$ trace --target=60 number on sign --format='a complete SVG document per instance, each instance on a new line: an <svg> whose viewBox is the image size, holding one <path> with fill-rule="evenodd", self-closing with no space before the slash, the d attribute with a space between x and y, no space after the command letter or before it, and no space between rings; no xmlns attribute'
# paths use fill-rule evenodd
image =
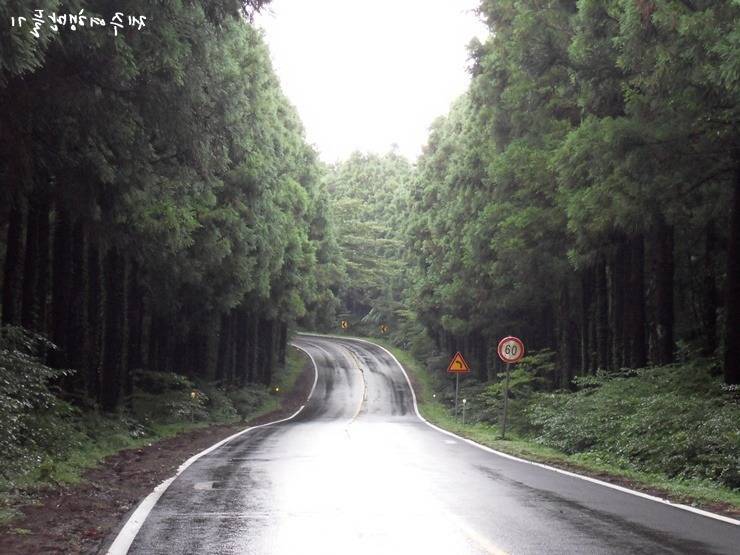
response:
<svg viewBox="0 0 740 555"><path fill-rule="evenodd" d="M513 336L509 336L504 338L499 342L497 350L498 355L502 361L509 364L518 362L524 355L524 346L521 340Z"/></svg>

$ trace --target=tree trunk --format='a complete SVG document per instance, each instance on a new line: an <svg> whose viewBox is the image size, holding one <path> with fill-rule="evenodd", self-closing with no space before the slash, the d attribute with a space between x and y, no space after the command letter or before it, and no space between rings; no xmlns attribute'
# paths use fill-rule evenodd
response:
<svg viewBox="0 0 740 555"><path fill-rule="evenodd" d="M186 362L188 358L187 351L187 346L188 342L186 337L183 337L183 333L178 321L173 327L175 331L174 336L171 343L174 348L171 352L172 353L171 357L172 365L171 371L183 375L187 375Z"/></svg>
<svg viewBox="0 0 740 555"><path fill-rule="evenodd" d="M67 336L66 330L68 323L70 300L72 265L71 243L72 228L67 214L64 209L58 208L56 214L53 249L52 302L52 338L57 347L51 358L52 364L59 368L68 365L66 340Z"/></svg>
<svg viewBox="0 0 740 555"><path fill-rule="evenodd" d="M103 346L103 358L101 382L101 407L108 412L115 411L119 404L122 384L122 374L124 365L125 301L125 282L124 277L125 268L122 257L117 248L113 247L105 254L104 263L105 285L106 292L105 315L105 326Z"/></svg>
<svg viewBox="0 0 740 555"><path fill-rule="evenodd" d="M735 385L740 384L740 146L737 146L734 152L735 169L733 197L731 203L730 231L727 252L727 281L725 335L724 342L725 349L723 366L725 383Z"/></svg>
<svg viewBox="0 0 740 555"><path fill-rule="evenodd" d="M264 335L265 341L265 354L266 364L263 370L262 383L266 385L270 385L272 380L272 372L275 366L275 361L276 351L275 353L276 330L275 321L271 319L266 321L266 327Z"/></svg>
<svg viewBox="0 0 740 555"><path fill-rule="evenodd" d="M230 338L230 332L229 327L230 319L228 314L221 314L220 319L219 334L215 380L220 385L224 385L224 378L226 374L227 359L228 355Z"/></svg>
<svg viewBox="0 0 740 555"><path fill-rule="evenodd" d="M258 373L258 378L261 383L269 385L271 380L272 369L274 365L274 321L267 319L260 319L259 332Z"/></svg>
<svg viewBox="0 0 740 555"><path fill-rule="evenodd" d="M157 338L156 363L156 367L157 371L164 372L172 371L172 345L176 342L175 331L168 316L161 316L156 319L155 332Z"/></svg>
<svg viewBox="0 0 740 555"><path fill-rule="evenodd" d="M284 367L286 363L287 351L288 327L286 322L280 322L279 327L279 337L278 350L279 348L278 364Z"/></svg>
<svg viewBox="0 0 740 555"><path fill-rule="evenodd" d="M122 257L123 273L121 286L124 292L125 306L123 314L124 321L123 330L122 362L123 374L123 387L124 401L128 409L133 409L134 377L134 371L141 368L142 360L142 350L143 302L138 273L138 264L134 262L127 262L126 257Z"/></svg>
<svg viewBox="0 0 740 555"><path fill-rule="evenodd" d="M578 365L578 351L579 347L578 328L572 317L571 297L569 285L567 283L562 286L560 294L559 307L559 330L558 328L559 341L558 356L559 354L561 372L557 380L556 387L565 388L570 386L575 373L575 369Z"/></svg>
<svg viewBox="0 0 740 555"><path fill-rule="evenodd" d="M608 296L606 264L602 258L597 264L595 268L596 296L596 324L597 368L601 369L605 369L609 368L609 332L608 305Z"/></svg>
<svg viewBox="0 0 740 555"><path fill-rule="evenodd" d="M236 369L238 363L237 354L237 347L239 331L238 328L239 322L238 309L233 309L230 314L230 343L226 369L225 380L228 385L233 385L235 381Z"/></svg>
<svg viewBox="0 0 740 555"><path fill-rule="evenodd" d="M144 314L144 295L140 280L140 276L139 263L133 259L130 265L129 288L127 301L129 330L128 351L127 362L128 360L128 367L132 370L142 370L144 365L142 348L143 336Z"/></svg>
<svg viewBox="0 0 740 555"><path fill-rule="evenodd" d="M245 309L239 308L236 312L236 320L235 324L236 336L235 356L236 360L235 374L236 382L242 388L245 384L247 379L248 353L247 326L248 315Z"/></svg>
<svg viewBox="0 0 740 555"><path fill-rule="evenodd" d="M37 314L38 328L41 332L46 334L48 331L47 316L47 301L49 281L49 272L50 254L49 250L50 230L49 214L50 210L48 196L44 195L39 206L37 227L38 225L38 273L36 281L36 288L35 297L37 301Z"/></svg>
<svg viewBox="0 0 740 555"><path fill-rule="evenodd" d="M267 332L265 321L261 318L259 318L257 327L256 340L256 353L255 380L262 382L266 364L267 364L267 360L265 346L266 341L265 336Z"/></svg>
<svg viewBox="0 0 740 555"><path fill-rule="evenodd" d="M259 350L259 324L260 322L258 314L254 311L250 313L250 331L249 329L250 343L248 377L248 383L254 383L258 372Z"/></svg>
<svg viewBox="0 0 740 555"><path fill-rule="evenodd" d="M152 314L149 323L148 339L147 364L148 369L154 371L159 371L159 353L161 346L158 332L161 319L159 315L154 313L152 308Z"/></svg>
<svg viewBox="0 0 740 555"><path fill-rule="evenodd" d="M100 253L98 244L92 234L87 246L88 288L88 326L90 333L90 340L86 360L86 379L88 394L95 399L100 399L100 377L99 372L101 360L102 344L103 313Z"/></svg>
<svg viewBox="0 0 740 555"><path fill-rule="evenodd" d="M629 254L622 241L617 247L611 268L612 312L612 356L611 360L613 369L619 369L626 365L625 352L625 331L627 328L625 320L625 290L627 286L626 271L629 267L625 259Z"/></svg>
<svg viewBox="0 0 740 555"><path fill-rule="evenodd" d="M655 254L654 258L655 278L655 312L656 334L656 363L660 365L671 364L674 360L674 228L668 224L661 218L655 233Z"/></svg>
<svg viewBox="0 0 740 555"><path fill-rule="evenodd" d="M21 295L21 269L23 218L22 212L17 205L13 203L10 210L6 244L7 244L5 261L4 265L2 319L2 325L20 324L19 302Z"/></svg>
<svg viewBox="0 0 740 555"><path fill-rule="evenodd" d="M717 238L713 220L706 225L705 246L705 250L703 264L702 312L703 328L705 331L705 340L702 347L702 353L707 356L714 355L717 349L718 344L717 327L717 309L719 301L716 280L716 271L714 261L714 255L716 247Z"/></svg>
<svg viewBox="0 0 740 555"><path fill-rule="evenodd" d="M87 305L88 295L86 284L87 273L85 255L85 229L82 220L78 219L74 226L71 245L71 269L68 314L64 342L67 347L67 365L76 370L75 378L72 383L75 390L83 388L85 384L85 376L82 371L86 366L86 356L89 350L89 345Z"/></svg>
<svg viewBox="0 0 740 555"><path fill-rule="evenodd" d="M582 374L587 374L591 368L591 355L590 334L591 322L592 286L590 272L587 270L581 272L581 290L582 296L580 322L581 344L581 357L580 370Z"/></svg>
<svg viewBox="0 0 740 555"><path fill-rule="evenodd" d="M22 307L21 322L23 327L30 330L38 330L37 321L37 301L36 297L37 287L37 276L39 252L38 216L39 208L37 199L33 198L29 204L26 228L25 253L22 286Z"/></svg>
<svg viewBox="0 0 740 555"><path fill-rule="evenodd" d="M487 356L488 346L484 337L480 331L476 331L472 336L473 356L475 372L479 381L484 382L487 380L488 371L487 366Z"/></svg>
<svg viewBox="0 0 740 555"><path fill-rule="evenodd" d="M630 266L629 295L628 302L630 307L629 332L629 353L630 367L635 368L645 367L647 360L647 349L645 331L646 322L645 313L644 255L644 239L641 235L630 240Z"/></svg>

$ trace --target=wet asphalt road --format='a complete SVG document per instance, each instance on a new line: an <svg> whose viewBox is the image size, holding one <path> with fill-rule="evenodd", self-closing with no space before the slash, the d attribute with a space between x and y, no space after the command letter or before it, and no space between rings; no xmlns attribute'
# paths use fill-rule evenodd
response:
<svg viewBox="0 0 740 555"><path fill-rule="evenodd" d="M138 554L439 554L451 555L484 553L691 554L740 554L740 527L490 453L431 428L417 418L406 379L391 357L379 347L353 340L300 336L294 342L313 356L318 368L317 386L303 411L294 420L250 431L195 462L174 481L151 512L128 552Z"/></svg>

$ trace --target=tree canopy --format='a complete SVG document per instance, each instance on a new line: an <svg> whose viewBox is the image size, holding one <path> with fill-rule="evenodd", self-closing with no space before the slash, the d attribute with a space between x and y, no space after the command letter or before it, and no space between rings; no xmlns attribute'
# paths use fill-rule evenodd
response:
<svg viewBox="0 0 740 555"><path fill-rule="evenodd" d="M51 355L55 365L78 370L65 386L69 392L86 391L107 410L114 410L130 390L133 371L144 367L209 377L226 383L269 382L273 364L283 356L288 327L300 322L320 323L333 308L338 276L335 243L317 155L306 142L298 115L281 91L262 36L247 20L264 2L210 2L150 4L140 2L114 3L104 1L79 3L87 14L110 18L115 10L148 13L152 22L144 32L43 32L38 40L24 30L3 30L0 93L2 220L6 227L2 321L49 334L59 349ZM0 15L19 15L20 4L0 1ZM45 2L37 7L50 11L61 8L58 2Z"/></svg>
<svg viewBox="0 0 740 555"><path fill-rule="evenodd" d="M737 206L740 175L737 72L738 6L732 2L597 0L554 2L485 0L479 11L492 32L485 43L472 43L473 79L470 89L433 128L410 189L408 251L416 267L411 300L429 331L447 351L464 347L475 354L482 378L495 364L488 353L498 337L512 333L522 336L531 349L553 349L558 353L561 370L553 385L568 385L574 373L674 361L679 350L723 354L726 382L740 382L737 327L738 295Z"/></svg>

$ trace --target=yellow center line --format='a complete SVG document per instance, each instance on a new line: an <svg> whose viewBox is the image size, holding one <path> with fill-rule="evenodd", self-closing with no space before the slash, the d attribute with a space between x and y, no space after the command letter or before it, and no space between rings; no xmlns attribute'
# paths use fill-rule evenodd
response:
<svg viewBox="0 0 740 555"><path fill-rule="evenodd" d="M451 521L471 540L480 548L489 555L509 555L509 553L495 545L487 538L474 529L461 518L448 511L446 517Z"/></svg>
<svg viewBox="0 0 740 555"><path fill-rule="evenodd" d="M358 407L355 413L350 422L350 424L354 422L359 415L366 400L367 394L367 383L365 379L364 371L359 360L353 351L349 349L347 349L351 356L354 361L363 381L363 394Z"/></svg>

